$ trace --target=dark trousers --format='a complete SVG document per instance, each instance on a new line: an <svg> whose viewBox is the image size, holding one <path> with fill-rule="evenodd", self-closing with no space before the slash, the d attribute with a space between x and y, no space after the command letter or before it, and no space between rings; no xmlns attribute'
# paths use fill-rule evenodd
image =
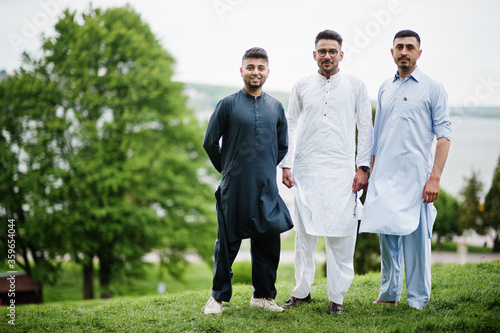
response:
<svg viewBox="0 0 500 333"><path fill-rule="evenodd" d="M274 234L251 239L252 281L254 289L253 296L256 298L269 298L274 299L277 293L275 288L275 284L280 255L280 234ZM232 295L232 285L231 280L233 273L231 268L234 261L240 248L241 240L229 242L225 230L224 223L219 223L218 233L218 237L215 243L214 250L215 261L214 266L213 284L212 295L216 300L229 302Z"/></svg>

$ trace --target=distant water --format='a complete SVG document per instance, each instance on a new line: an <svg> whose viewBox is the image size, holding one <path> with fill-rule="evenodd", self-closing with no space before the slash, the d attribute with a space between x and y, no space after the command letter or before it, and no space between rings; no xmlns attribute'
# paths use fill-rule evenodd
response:
<svg viewBox="0 0 500 333"><path fill-rule="evenodd" d="M479 178L483 184L483 198L490 189L495 168L500 157L500 118L464 117L456 117L451 117L452 125L452 140L449 154L441 180L441 188L456 197L465 184L464 177L470 178L473 169L479 173Z"/></svg>

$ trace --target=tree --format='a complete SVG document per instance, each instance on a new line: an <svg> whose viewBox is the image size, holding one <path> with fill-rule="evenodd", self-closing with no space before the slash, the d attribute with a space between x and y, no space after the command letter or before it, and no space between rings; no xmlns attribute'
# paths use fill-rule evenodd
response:
<svg viewBox="0 0 500 333"><path fill-rule="evenodd" d="M443 190L441 188L438 199L434 203L434 204L438 212L433 228L433 230L437 235L437 247L438 251L441 247L441 241L445 238L451 239L454 235L458 235L462 234L463 230L460 226L459 221L459 216L458 211L459 205L458 200Z"/></svg>
<svg viewBox="0 0 500 333"><path fill-rule="evenodd" d="M66 252L84 268L84 298L92 298L93 260L98 259L101 297L109 297L111 293L110 283L132 265L136 265L145 253L158 248L165 249L164 263L174 276L180 278L184 269L186 251L192 248L210 264L216 227L212 188L200 179L212 173L201 147L203 132L192 111L186 108L186 101L182 94L182 85L172 81L174 59L162 48L148 26L142 22L140 16L128 7L104 10L90 8L86 13L80 15L66 11L55 27L56 37L44 38L41 58L35 59L25 57L25 67L8 85L15 85L29 77L40 84L40 96L48 96L51 103L20 122L29 124L33 118L47 134L45 146L31 156L43 159L45 155L52 157L49 171L41 185L45 195L38 197L37 203L46 202L45 209L30 210L32 219L54 219L58 225L46 225L42 232L50 239L59 229L64 237L57 247L58 252ZM25 103L36 104L38 99L25 91L19 98L6 101L14 118ZM48 245L45 241L35 250L43 253Z"/></svg>
<svg viewBox="0 0 500 333"><path fill-rule="evenodd" d="M478 234L485 235L483 212L484 209L481 203L481 194L483 186L482 182L479 180L476 172L472 171L471 177L465 179L466 183L465 187L461 190L460 195L461 197L459 211L459 224L462 229L474 229Z"/></svg>
<svg viewBox="0 0 500 333"><path fill-rule="evenodd" d="M2 221L13 220L16 262L36 282L54 282L58 266L54 259L65 252L60 251L65 240L64 233L54 211L61 205L61 193L58 187L57 175L61 169L56 162L56 157L51 148L51 131L58 126L58 121L54 115L47 111L54 107L59 95L46 93L54 86L51 82L44 82L33 75L22 71L18 76L9 78L0 83L0 217ZM7 223L1 223L0 234L4 239L7 234ZM7 253L7 242L1 241L0 246L1 253ZM11 265L8 270L14 270Z"/></svg>
<svg viewBox="0 0 500 333"><path fill-rule="evenodd" d="M493 252L500 252L500 157L495 170L491 187L485 199L484 207L485 221L485 226L487 230L491 230L494 232L493 247Z"/></svg>

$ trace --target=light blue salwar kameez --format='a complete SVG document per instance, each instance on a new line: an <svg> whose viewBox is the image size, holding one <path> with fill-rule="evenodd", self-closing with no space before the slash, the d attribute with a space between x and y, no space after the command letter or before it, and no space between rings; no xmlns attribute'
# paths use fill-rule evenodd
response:
<svg viewBox="0 0 500 333"><path fill-rule="evenodd" d="M432 227L437 213L432 203L424 203L422 197L423 188L429 177L433 163L432 145L435 138L451 139L451 126L447 104L447 96L443 86L425 75L417 68L402 81L398 74L383 83L379 90L374 130L374 144L373 153L375 161L371 175L360 228L360 232L380 233L381 260L381 290L378 300L383 301L399 301L403 283L403 268L406 275L407 298L410 306L420 309L427 305L431 290L431 275L430 264Z"/></svg>

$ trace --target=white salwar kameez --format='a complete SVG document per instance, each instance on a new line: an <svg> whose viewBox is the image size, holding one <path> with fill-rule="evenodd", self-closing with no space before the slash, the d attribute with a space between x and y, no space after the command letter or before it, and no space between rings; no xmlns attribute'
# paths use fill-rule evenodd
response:
<svg viewBox="0 0 500 333"><path fill-rule="evenodd" d="M314 277L314 253L318 236L325 236L328 294L329 300L341 305L354 276L353 259L358 217L355 212L361 204L352 189L355 172L355 161L358 166L369 166L373 141L371 106L366 87L362 81L352 76L339 72L328 79L318 73L299 80L295 85L291 94L287 113L289 142L289 151L279 166L283 168L291 168L294 184L296 237L295 250L295 265L297 285L291 295L303 299L309 293ZM356 126L358 130L358 154L355 146Z"/></svg>

